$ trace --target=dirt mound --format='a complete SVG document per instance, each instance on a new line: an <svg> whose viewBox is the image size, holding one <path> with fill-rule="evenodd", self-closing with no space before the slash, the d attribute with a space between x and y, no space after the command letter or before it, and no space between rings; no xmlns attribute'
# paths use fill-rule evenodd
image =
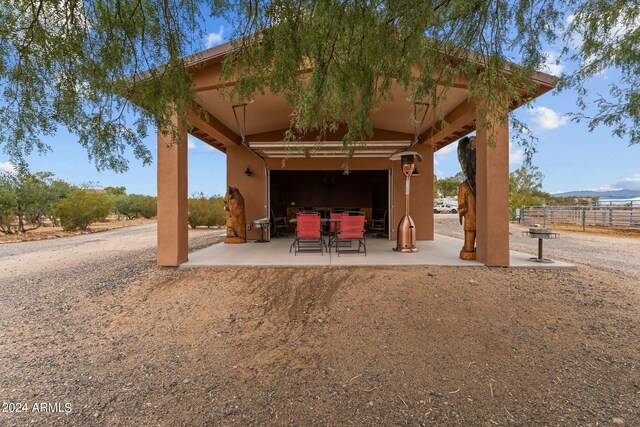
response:
<svg viewBox="0 0 640 427"><path fill-rule="evenodd" d="M598 271L580 272L436 268L392 268L372 270L364 268L267 268L263 269L221 269L188 271L147 291L143 302L114 328L114 334L129 333L133 325L147 331L137 344L157 355L143 362L160 368L175 367L159 377L175 377L184 404L198 408L216 424L235 425L257 424L340 425L391 424L485 425L556 424L579 425L621 417L628 422L638 414L637 366L640 360L637 310L621 300L622 288L608 288ZM172 411L172 422L191 422L190 413ZM213 387L205 406L199 396L198 387ZM195 391L180 382L184 375L194 385ZM170 405L173 398L161 399L162 405Z"/></svg>
<svg viewBox="0 0 640 427"><path fill-rule="evenodd" d="M631 277L584 267L579 272L505 269L400 267L392 268L254 268L159 271L147 282L91 297L91 304L75 304L63 319L76 332L68 343L75 357L69 359L52 340L38 347L37 360L25 362L33 379L54 375L52 393L70 400L75 409L72 415L36 419L40 425L210 425L238 426L291 425L318 426L402 425L475 426L514 425L609 425L613 418L622 418L627 426L640 425L640 372L640 294ZM35 383L21 381L12 370L10 381L16 396L28 396ZM9 342L10 360L21 360L16 339Z"/></svg>

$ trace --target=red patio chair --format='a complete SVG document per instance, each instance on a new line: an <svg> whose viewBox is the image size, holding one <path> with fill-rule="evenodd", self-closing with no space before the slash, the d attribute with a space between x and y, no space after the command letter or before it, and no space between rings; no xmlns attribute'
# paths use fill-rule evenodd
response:
<svg viewBox="0 0 640 427"><path fill-rule="evenodd" d="M336 251L339 257L341 252L354 252L359 253L362 247L366 256L365 220L365 215L354 215L344 214L341 219L340 226L336 243ZM351 249L351 243L355 241L359 242L356 249ZM349 243L349 249L345 249L340 243Z"/></svg>
<svg viewBox="0 0 640 427"><path fill-rule="evenodd" d="M329 224L329 251L332 244L334 244L337 239L337 231L339 230L339 226L340 222L334 220L340 220L342 216L342 212L335 212L331 211L329 220L333 220Z"/></svg>
<svg viewBox="0 0 640 427"><path fill-rule="evenodd" d="M297 255L297 252L311 252L320 251L323 255L323 247L326 247L326 243L322 237L320 216L319 213L297 213L296 236L293 243L289 249L294 248L294 254Z"/></svg>

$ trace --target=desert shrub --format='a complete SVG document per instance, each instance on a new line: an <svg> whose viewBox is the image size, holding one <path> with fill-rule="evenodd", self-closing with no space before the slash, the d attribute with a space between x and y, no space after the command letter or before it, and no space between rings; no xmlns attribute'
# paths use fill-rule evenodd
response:
<svg viewBox="0 0 640 427"><path fill-rule="evenodd" d="M49 198L46 210L46 216L54 226L60 226L59 218L54 214L56 206L68 196L74 188L72 185L62 180L53 180L50 184L48 189L49 191Z"/></svg>
<svg viewBox="0 0 640 427"><path fill-rule="evenodd" d="M126 187L122 186L116 187L109 186L104 188L104 190L108 195L117 196L121 196L126 194Z"/></svg>
<svg viewBox="0 0 640 427"><path fill-rule="evenodd" d="M53 217L52 212L54 206L67 195L71 187L67 182L52 179L54 174L47 172L30 173L26 171L21 171L15 174L9 173L0 174L0 231L6 234L19 233L24 233L42 226L45 219Z"/></svg>
<svg viewBox="0 0 640 427"><path fill-rule="evenodd" d="M224 203L221 197L216 196L211 198L206 198L202 192L191 197L188 202L188 207L189 211L188 220L191 227L204 226L209 227L217 225L223 225L226 221L224 210Z"/></svg>
<svg viewBox="0 0 640 427"><path fill-rule="evenodd" d="M109 196L113 203L114 208L115 212L118 216L118 220L122 216L126 217L127 219L131 219L135 217L137 213L137 207L133 204L131 199L126 195L116 195L110 194Z"/></svg>
<svg viewBox="0 0 640 427"><path fill-rule="evenodd" d="M60 222L63 228L68 231L75 230L86 230L90 224L99 220L106 218L111 211L113 206L108 197L104 194L93 191L77 189L70 192L67 198L58 204L55 209L55 214L60 218Z"/></svg>
<svg viewBox="0 0 640 427"><path fill-rule="evenodd" d="M157 197L134 194L131 195L119 195L115 196L114 203L115 209L118 215L122 215L130 219L137 218L141 216L148 219L157 216Z"/></svg>
<svg viewBox="0 0 640 427"><path fill-rule="evenodd" d="M214 196L209 199L212 206L213 211L214 223L216 225L222 225L226 224L226 215L224 209L224 200L222 196Z"/></svg>
<svg viewBox="0 0 640 427"><path fill-rule="evenodd" d="M142 195L131 195L135 196L139 199L140 209L140 215L145 218L149 219L157 216L157 197Z"/></svg>
<svg viewBox="0 0 640 427"><path fill-rule="evenodd" d="M1 175L0 176L0 231L6 234L12 234L14 231L13 226L17 217L17 213L16 209L17 201L16 189L13 183L13 176L6 173Z"/></svg>

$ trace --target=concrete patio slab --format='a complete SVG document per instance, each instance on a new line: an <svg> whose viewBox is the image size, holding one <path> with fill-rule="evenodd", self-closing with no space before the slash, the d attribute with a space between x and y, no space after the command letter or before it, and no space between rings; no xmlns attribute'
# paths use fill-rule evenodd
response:
<svg viewBox="0 0 640 427"><path fill-rule="evenodd" d="M300 253L296 255L288 252L293 238L274 238L269 243L226 244L220 243L189 254L189 261L180 266L185 268L194 267L257 266L385 266L420 265L458 266L479 267L484 264L474 261L464 261L459 258L459 253L463 240L436 234L434 241L418 241L418 253L394 253L395 242L385 239L367 238L367 257L363 254L349 253L337 255L333 249L331 253ZM528 268L571 268L576 269L574 265L560 261L549 264L539 264L528 260L535 255L510 250L510 259L511 267ZM532 251L536 250L532 245Z"/></svg>

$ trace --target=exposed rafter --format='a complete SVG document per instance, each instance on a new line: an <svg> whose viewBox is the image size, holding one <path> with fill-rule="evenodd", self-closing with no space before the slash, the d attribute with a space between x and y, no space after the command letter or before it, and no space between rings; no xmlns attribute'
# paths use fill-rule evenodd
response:
<svg viewBox="0 0 640 427"><path fill-rule="evenodd" d="M250 145L266 143L281 143L284 141L286 132L290 129L281 129L277 130L250 135L247 136L247 141ZM410 143L413 138L413 134L380 129L377 128L373 130L373 134L369 141L390 141ZM335 132L324 134L324 141L341 142L343 136L348 130L342 126ZM314 143L320 134L316 131L305 135L300 135L297 142L293 142L290 144L298 144L302 142L307 143Z"/></svg>
<svg viewBox="0 0 640 427"><path fill-rule="evenodd" d="M193 127L206 134L209 138L225 145L239 145L241 142L241 137L231 130L210 113L201 106L195 103L193 110L187 114L187 119Z"/></svg>
<svg viewBox="0 0 640 427"><path fill-rule="evenodd" d="M440 145L440 142L446 140L451 137L461 133L460 131L468 127L474 122L475 116L475 106L468 101L464 101L444 117L445 125L440 121L424 132L419 143L429 143L435 148Z"/></svg>

